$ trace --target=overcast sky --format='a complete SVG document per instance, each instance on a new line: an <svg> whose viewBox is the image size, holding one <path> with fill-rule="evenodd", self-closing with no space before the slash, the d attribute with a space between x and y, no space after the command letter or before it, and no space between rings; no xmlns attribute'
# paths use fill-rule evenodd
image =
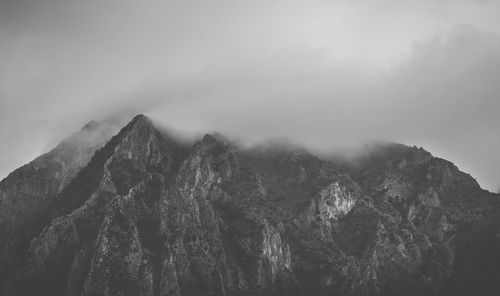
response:
<svg viewBox="0 0 500 296"><path fill-rule="evenodd" d="M101 119L113 113L129 110L146 113L156 121L181 131L194 132L217 130L229 136L251 141L277 136L288 137L313 149L325 150L361 144L371 140L386 140L421 146L437 156L451 160L463 170L473 175L484 188L496 191L500 184L500 0L432 0L258 1L219 1L45 0L0 0L0 178L49 149L91 119Z"/></svg>

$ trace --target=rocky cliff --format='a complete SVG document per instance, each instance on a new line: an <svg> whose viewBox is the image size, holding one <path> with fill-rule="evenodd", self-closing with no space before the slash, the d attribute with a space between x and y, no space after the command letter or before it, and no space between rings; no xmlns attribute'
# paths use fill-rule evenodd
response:
<svg viewBox="0 0 500 296"><path fill-rule="evenodd" d="M284 145L269 145L248 149L234 145L219 135L206 135L192 146L183 144L156 128L148 117L138 115L113 137L91 147L79 143L71 149L64 148L64 143L50 153L15 171L0 183L0 229L2 253L0 284L1 295L348 295L447 295L494 294L500 287L500 197L481 189L472 177L458 170L452 163L434 157L424 150L396 144L381 145L363 157L349 162L322 160L303 149Z"/></svg>

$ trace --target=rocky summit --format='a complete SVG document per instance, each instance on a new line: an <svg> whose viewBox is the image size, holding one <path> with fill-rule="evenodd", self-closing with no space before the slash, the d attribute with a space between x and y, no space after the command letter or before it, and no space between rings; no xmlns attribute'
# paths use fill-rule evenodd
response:
<svg viewBox="0 0 500 296"><path fill-rule="evenodd" d="M117 133L94 137L99 129L99 122L93 122L51 151L13 172L0 183L0 295L155 295L159 296L222 295L498 295L500 288L500 196L481 189L475 180L448 161L434 157L424 149L395 144L378 144L368 153L353 160L321 159L298 147L280 144L270 144L247 148L233 144L219 135L206 135L193 145L188 145L159 129L146 116L138 115Z"/></svg>

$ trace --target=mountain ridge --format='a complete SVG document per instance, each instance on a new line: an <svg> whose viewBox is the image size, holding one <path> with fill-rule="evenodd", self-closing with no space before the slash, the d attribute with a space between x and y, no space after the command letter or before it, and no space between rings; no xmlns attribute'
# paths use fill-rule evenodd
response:
<svg viewBox="0 0 500 296"><path fill-rule="evenodd" d="M495 252L500 249L500 213L499 196L481 189L474 179L449 162L434 157L425 150L396 144L384 146L355 163L330 161L316 157L306 150L277 146L250 149L234 145L217 135L206 135L190 147L161 131L145 115L138 115L100 148L67 185L43 206L28 201L26 207L35 207L33 222L15 234L24 241L10 240L3 248L10 250L0 264L0 290L6 295L32 295L40 291L54 295L264 295L361 295L410 293L443 295L481 289L486 293L497 285L500 271L493 263L500 261ZM12 207L1 202L0 210L7 213ZM473 241L483 242L479 246L470 245ZM470 260L470 252L479 259Z"/></svg>

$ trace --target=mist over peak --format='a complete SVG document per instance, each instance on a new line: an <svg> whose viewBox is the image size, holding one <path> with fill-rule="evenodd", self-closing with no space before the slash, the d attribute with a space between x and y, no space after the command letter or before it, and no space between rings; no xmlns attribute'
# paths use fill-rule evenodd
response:
<svg viewBox="0 0 500 296"><path fill-rule="evenodd" d="M288 2L276 1L228 5L225 1L180 3L155 1L143 6L129 0L114 2L65 3L56 0L38 1L7 1L0 2L0 42L5 45L0 51L0 140L0 172L1 176L51 148L91 119L102 119L115 112L143 113L182 135L198 135L212 130L243 142L259 142L268 138L287 137L315 150L350 149L375 140L391 141L421 146L439 156L452 160L465 170L475 175L484 187L495 190L500 182L500 156L489 149L500 145L499 126L499 110L500 40L499 5L498 1L397 1L369 2L335 1Z"/></svg>

